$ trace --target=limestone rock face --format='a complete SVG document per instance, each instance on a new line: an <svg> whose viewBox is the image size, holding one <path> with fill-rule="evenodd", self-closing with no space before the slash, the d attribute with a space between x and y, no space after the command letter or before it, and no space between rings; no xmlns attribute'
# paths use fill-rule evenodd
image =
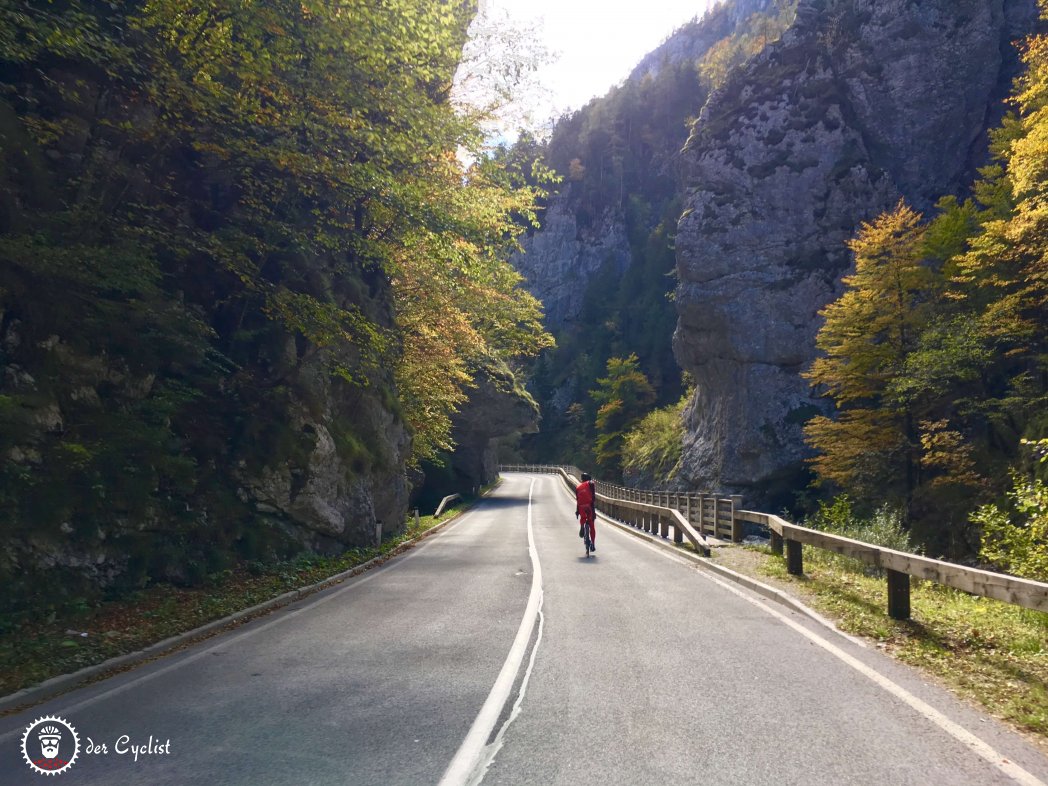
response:
<svg viewBox="0 0 1048 786"><path fill-rule="evenodd" d="M547 328L554 329L577 322L586 292L592 278L608 264L614 280L618 279L630 264L631 252L621 217L610 212L604 214L594 227L582 229L578 226L575 213L570 207L570 190L555 197L545 214L541 231L524 239L522 253L515 254L511 261L525 278L527 289L543 303Z"/></svg>
<svg viewBox="0 0 1048 786"><path fill-rule="evenodd" d="M678 362L696 379L696 391L688 411L682 474L689 486L750 492L754 500L807 455L800 430L804 422L824 406L800 375L814 357L820 309L840 294L840 279L851 263L845 243L861 225L902 198L924 211L941 195L961 189L985 157L985 130L1013 75L1010 41L1030 31L1036 20L1034 0L801 0L796 21L783 37L737 71L711 96L695 124L685 152L688 188L676 242L678 326L673 341Z"/></svg>
<svg viewBox="0 0 1048 786"><path fill-rule="evenodd" d="M684 25L673 33L664 43L643 58L630 74L630 80L639 80L647 76L655 76L664 66L675 62L700 60L718 42L729 35L752 15L774 10L775 0L729 0L709 9L702 17Z"/></svg>
<svg viewBox="0 0 1048 786"><path fill-rule="evenodd" d="M347 546L379 544L383 536L402 530L408 499L407 477L403 469L410 449L410 438L404 425L373 396L354 390L337 389L330 376L317 366L299 379L301 397L290 404L287 414L292 428L301 434L308 448L303 458L275 462L253 472L239 472L244 494L260 514L268 515L273 522L306 547L320 553L337 553ZM366 433L369 455L357 458L339 450L336 440L337 420L351 416L356 427ZM322 402L322 408L305 406L304 401Z"/></svg>

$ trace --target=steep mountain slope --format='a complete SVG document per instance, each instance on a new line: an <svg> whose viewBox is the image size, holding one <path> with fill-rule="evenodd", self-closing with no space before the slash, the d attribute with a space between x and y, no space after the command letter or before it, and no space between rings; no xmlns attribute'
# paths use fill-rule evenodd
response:
<svg viewBox="0 0 1048 786"><path fill-rule="evenodd" d="M703 72L704 61L719 46L721 66L747 56L747 46L760 46L759 37L771 33L748 25L754 20L792 17L792 3L773 0L739 0L721 5L673 34L665 43L642 60L624 84L559 122L543 151L547 163L564 176L564 185L550 200L539 230L524 241L524 252L513 260L533 293L544 303L548 327L557 336L558 348L545 356L534 371L531 385L542 408L542 431L522 444L530 458L587 461L595 408L588 394L605 371L607 358L636 353L662 404L678 399L681 392L680 370L672 355L670 341L676 318L670 299L673 265L672 235L680 212L682 190L680 151L687 137L687 120L697 114L717 76Z"/></svg>
<svg viewBox="0 0 1048 786"><path fill-rule="evenodd" d="M502 364L531 339L544 346L538 308L504 260L518 215L530 212L534 194L486 159L464 173L451 151L480 147L481 131L447 101L475 3L263 4L69 2L0 4L0 522L1 628L11 608L27 615L160 581L197 584L245 563L280 561L304 549L330 554L373 544L404 528L408 496L407 464L432 454L419 446L445 444L453 405L465 399L469 361L480 355ZM500 392L486 389L480 410Z"/></svg>

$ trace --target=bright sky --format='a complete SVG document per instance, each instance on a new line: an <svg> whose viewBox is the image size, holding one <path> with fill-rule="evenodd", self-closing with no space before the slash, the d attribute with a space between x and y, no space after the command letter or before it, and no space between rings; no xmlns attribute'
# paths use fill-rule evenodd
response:
<svg viewBox="0 0 1048 786"><path fill-rule="evenodd" d="M556 61L539 71L539 81L551 94L551 114L579 108L594 96L603 94L613 85L623 80L644 55L653 50L678 27L705 12L707 5L717 0L538 0L481 0L481 5L497 13L504 13L526 25L537 23L546 47L554 53Z"/></svg>

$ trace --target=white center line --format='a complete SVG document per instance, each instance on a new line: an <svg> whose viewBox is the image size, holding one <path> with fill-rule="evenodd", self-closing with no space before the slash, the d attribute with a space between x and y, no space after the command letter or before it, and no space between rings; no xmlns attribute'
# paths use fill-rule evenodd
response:
<svg viewBox="0 0 1048 786"><path fill-rule="evenodd" d="M528 602L518 631L505 662L488 696L477 715L467 734L440 781L438 786L463 786L469 783L479 783L494 753L486 749L486 744L508 699L527 650L535 624L540 617L543 596L541 568L535 544L532 517L532 495L535 482L534 477L530 484L527 517L527 527L529 550L532 567L532 581ZM519 709L519 703L514 709L514 715ZM521 690L522 696L526 681Z"/></svg>

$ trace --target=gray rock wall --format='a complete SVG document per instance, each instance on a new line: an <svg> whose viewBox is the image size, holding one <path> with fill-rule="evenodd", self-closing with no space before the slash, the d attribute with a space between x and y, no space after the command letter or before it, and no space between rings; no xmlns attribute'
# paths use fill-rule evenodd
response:
<svg viewBox="0 0 1048 786"><path fill-rule="evenodd" d="M593 228L579 229L571 203L570 188L561 194L554 196L542 220L542 229L522 241L523 252L514 255L510 262L524 275L527 289L543 303L547 328L555 330L577 322L586 292L595 274L609 263L617 279L630 264L631 254L621 216L606 212ZM603 278L602 285L614 284Z"/></svg>
<svg viewBox="0 0 1048 786"><path fill-rule="evenodd" d="M452 465L456 487L447 489L446 493L463 493L492 482L498 475L498 440L516 434L537 432L539 416L538 405L518 384L510 370L503 363L492 361L483 365L476 373L476 387L469 391L469 400L454 417L452 437L456 444Z"/></svg>
<svg viewBox="0 0 1048 786"><path fill-rule="evenodd" d="M732 75L704 106L687 146L688 190L676 242L679 320L673 343L678 361L697 381L688 413L682 474L689 486L749 491L756 502L776 477L795 469L807 454L800 431L804 421L825 406L800 375L814 357L819 310L840 294L840 279L851 263L844 244L860 225L902 198L925 210L940 196L962 188L985 155L985 132L1011 79L1010 41L1032 29L1036 19L1034 0L802 0L794 26L778 41Z"/></svg>

